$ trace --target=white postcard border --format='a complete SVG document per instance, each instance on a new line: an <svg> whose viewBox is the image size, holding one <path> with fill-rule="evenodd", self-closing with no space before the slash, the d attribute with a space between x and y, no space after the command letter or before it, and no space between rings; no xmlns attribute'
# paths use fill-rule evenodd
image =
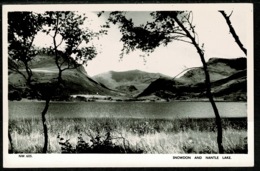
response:
<svg viewBox="0 0 260 171"><path fill-rule="evenodd" d="M64 5L40 5L3 5L3 9L2 13L3 19L3 30L2 34L3 38L3 160L3 166L9 168L26 168L30 167L35 168L74 167L246 167L254 165L254 114L253 69L253 9L253 4L110 4L96 5L98 4L74 5L70 4ZM209 10L218 10L247 9L248 13L248 34L247 47L248 51L247 60L248 84L247 88L248 98L248 148L248 154L222 154L224 155L204 154L23 154L26 156L21 158L18 154L8 154L8 83L7 36L7 11L29 11L30 9L49 10L57 11L58 10L77 10L82 9L92 11L103 11L101 10L110 11L118 10L125 11L144 11L167 10L197 10L204 9ZM205 159L206 156L216 156L220 159L213 160ZM190 156L192 159L177 159L178 155L180 157ZM194 156L202 156L202 160L195 160ZM225 156L231 156L230 160L221 159ZM28 155L32 157L25 157Z"/></svg>

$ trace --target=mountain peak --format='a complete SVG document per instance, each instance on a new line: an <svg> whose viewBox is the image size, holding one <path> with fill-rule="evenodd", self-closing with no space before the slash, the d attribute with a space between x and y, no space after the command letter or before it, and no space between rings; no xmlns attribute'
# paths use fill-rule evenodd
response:
<svg viewBox="0 0 260 171"><path fill-rule="evenodd" d="M139 70L137 69L133 69L135 70L121 71L110 71L100 74L97 75L93 77L94 79L112 89L115 89L120 91L129 89L128 88L128 87L135 86L138 91L142 91L153 81L154 81L159 78L163 77L167 77L162 74L158 73L152 73L144 71ZM124 92L132 94L133 92ZM140 93L138 92L134 92L135 93Z"/></svg>

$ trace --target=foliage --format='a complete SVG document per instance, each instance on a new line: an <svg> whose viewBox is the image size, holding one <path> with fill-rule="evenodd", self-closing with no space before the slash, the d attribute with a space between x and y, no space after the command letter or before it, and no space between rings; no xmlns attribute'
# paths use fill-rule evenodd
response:
<svg viewBox="0 0 260 171"><path fill-rule="evenodd" d="M142 51L150 53L157 47L161 44L166 45L173 40L181 41L189 43L196 49L199 56L203 65L203 69L205 74L205 82L207 95L214 111L215 116L216 120L216 124L218 129L217 134L217 140L219 151L219 153L223 153L224 151L222 143L222 130L221 119L216 105L211 92L211 84L210 77L207 66L204 56L203 43L201 46L197 38L197 35L194 28L192 11L187 12L181 11L158 11L150 13L153 17L153 21L146 24L138 27L134 26L131 19L126 19L125 14L121 12L114 12L110 13L110 17L108 20L114 24L119 23L119 28L123 35L121 39L124 43L121 57L124 53L128 53L136 49L141 49Z"/></svg>
<svg viewBox="0 0 260 171"><path fill-rule="evenodd" d="M31 12L9 12L8 15L8 56L9 54L8 60L8 64L9 62L8 68L22 75L25 79L27 84L31 84L32 72L29 63L37 54L37 50L34 48L33 43L34 39L36 35L42 28L42 27L44 20L42 16L43 15L33 13ZM26 74L19 69L24 68L26 69Z"/></svg>
<svg viewBox="0 0 260 171"><path fill-rule="evenodd" d="M8 52L11 58L15 60L20 60L26 62L30 61L36 54L36 50L32 47L32 44L36 35L41 28L42 28L43 20L44 22L42 15L33 13L31 12L9 12L8 15L8 40L9 44L8 48Z"/></svg>
<svg viewBox="0 0 260 171"><path fill-rule="evenodd" d="M46 12L45 16L46 18L46 25L43 30L43 32L52 37L53 41L53 46L49 50L54 54L58 55L56 63L58 68L64 70L74 68L79 66L77 65L86 65L88 60L93 59L97 53L94 46L89 44L91 40L99 35L98 33L95 33L87 28L83 28L85 22L86 16L79 15L74 12L66 11L61 11L57 12ZM58 36L60 36L60 40L58 40Z"/></svg>
<svg viewBox="0 0 260 171"><path fill-rule="evenodd" d="M14 91L9 91L8 94L8 99L12 101L15 100L20 101L22 98L20 93L18 92L20 91L12 90Z"/></svg>
<svg viewBox="0 0 260 171"><path fill-rule="evenodd" d="M74 69L82 65L87 65L88 61L93 59L97 54L95 47L91 44L91 40L98 37L103 34L106 34L104 30L95 31L95 32L87 28L86 16L78 14L77 12L71 11L62 11L54 12L47 11L47 12L38 14L33 12L8 12L8 54L9 52L8 65L9 69L22 75L26 81L27 85L31 90L31 93L40 95L41 96L47 96L57 91L50 91L53 89L62 89L61 83L62 79L62 72L68 69ZM48 80L44 83L40 83L33 77L32 64L33 60L37 61L37 55L43 51L50 54L49 58L54 58L53 62L56 65L59 72L57 75L58 83L55 85L46 85L49 83L55 83L55 80ZM38 33L46 33L46 36L51 36L53 41L48 48L40 49L33 46L34 40ZM43 91L41 87L47 87L51 89L47 91Z"/></svg>
<svg viewBox="0 0 260 171"><path fill-rule="evenodd" d="M116 12L111 12L108 21L114 24L118 24L122 35L121 41L124 43L123 47L121 57L126 53L127 54L132 51L139 49L145 52L150 53L154 51L158 47L161 45L167 46L166 45L174 40L188 42L185 34L178 24L175 21L174 17L181 17L182 21L189 29L193 30L195 28L192 26L187 24L190 16L192 12L176 11L161 11L151 12L150 14L152 17L153 21L149 21L145 24L137 26L133 23L132 19L129 19L125 16L126 12L114 11Z"/></svg>
<svg viewBox="0 0 260 171"><path fill-rule="evenodd" d="M82 65L86 65L87 61L93 59L97 54L94 46L89 46L88 44L92 38L99 35L87 29L83 29L84 23L86 18L76 14L75 12L67 11L61 11L57 12L46 12L43 14L38 14L31 12L8 12L8 41L9 45L8 47L9 57L8 57L10 66L8 65L10 69L18 73L23 76L29 89L32 97L40 95L45 101L45 105L42 111L42 120L44 136L44 142L43 153L47 153L48 139L48 129L46 123L46 114L48 110L50 101L57 91L62 94L63 87L62 72L69 69L74 69ZM37 80L32 80L33 74L30 64L33 59L37 56L38 51L33 47L33 42L36 36L39 31L41 31L52 37L53 43L48 49L48 53L54 54L54 60L58 70L57 81L49 80L43 83L37 82ZM10 94L11 98L16 99L18 95L14 94ZM59 35L62 40L57 40ZM61 48L62 44L64 48ZM26 75L24 72L25 69Z"/></svg>
<svg viewBox="0 0 260 171"><path fill-rule="evenodd" d="M125 141L126 141L122 136L123 141L123 145L118 145L112 142L113 139L117 139L119 137L113 138L111 135L111 129L107 124L105 127L106 132L104 136L101 135L98 126L96 129L97 133L93 136L90 132L88 135L90 138L90 142L88 143L83 139L82 134L83 133L79 133L77 142L76 147L73 147L69 141L69 139L67 139L64 143L64 138L60 138L59 144L60 144L62 153L142 153L143 151L139 149L135 150L126 145ZM60 137L60 135L57 136Z"/></svg>
<svg viewBox="0 0 260 171"><path fill-rule="evenodd" d="M77 147L73 147L69 141L69 139L68 139L64 142L63 143L64 139L62 138L60 138L60 142L59 143L61 147L61 152L64 153L143 153L143 151L139 149L138 150L132 149L124 144L123 146L119 145L117 145L111 141L114 139L110 136L110 132L108 132L103 140L99 133L94 137L91 138L89 143L88 143L83 139L82 134L79 134L78 136L78 140L76 146Z"/></svg>

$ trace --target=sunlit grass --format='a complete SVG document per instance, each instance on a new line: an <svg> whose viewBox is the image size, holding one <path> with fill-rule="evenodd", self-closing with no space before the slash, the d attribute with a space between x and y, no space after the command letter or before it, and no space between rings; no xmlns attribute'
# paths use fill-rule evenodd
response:
<svg viewBox="0 0 260 171"><path fill-rule="evenodd" d="M105 140L109 128L113 145L120 146L126 146L135 151L141 150L144 153L166 154L167 153L217 153L218 151L216 140L216 136L217 136L214 119L177 119L173 120L159 119L109 118L48 118L49 145L48 150L49 153L61 153L60 137L69 141L72 146L75 147L77 146L79 134L85 142L91 144L91 139L94 139L98 135L100 135L101 139ZM43 130L41 120L36 118L29 119L11 119L9 125L9 130L12 137L12 141L15 153L40 153L42 149L44 139L43 134ZM247 153L247 123L245 118L241 119L223 119L223 145L226 153Z"/></svg>

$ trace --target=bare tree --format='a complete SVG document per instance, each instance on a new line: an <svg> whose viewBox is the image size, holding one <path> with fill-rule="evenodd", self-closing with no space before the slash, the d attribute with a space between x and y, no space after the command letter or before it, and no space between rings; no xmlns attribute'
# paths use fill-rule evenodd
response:
<svg viewBox="0 0 260 171"><path fill-rule="evenodd" d="M246 56L247 54L247 50L244 46L240 40L238 35L237 35L235 30L233 26L232 25L231 21L230 20L231 14L232 16L233 10L229 16L224 12L226 11L218 11L221 13L225 20L230 30L230 32L235 40L235 41L239 47L244 53Z"/></svg>
<svg viewBox="0 0 260 171"><path fill-rule="evenodd" d="M111 12L108 21L114 24L119 24L119 27L122 34L121 40L124 44L122 50L121 57L125 54L127 54L132 51L139 49L146 53L150 53L154 51L154 49L162 45L166 46L169 43L175 41L179 41L191 44L197 51L198 54L202 63L205 76L206 92L214 112L217 129L217 141L219 153L224 153L224 149L222 143L222 125L220 116L211 91L211 84L210 77L206 61L204 55L203 45L204 44L200 45L193 21L193 13L190 11L186 12L182 11L167 11L159 12L161 11L152 12L151 15L153 17L153 21L148 21L145 25L135 26L132 20L133 19L129 19L125 16L125 12L121 12L115 11L116 12Z"/></svg>

